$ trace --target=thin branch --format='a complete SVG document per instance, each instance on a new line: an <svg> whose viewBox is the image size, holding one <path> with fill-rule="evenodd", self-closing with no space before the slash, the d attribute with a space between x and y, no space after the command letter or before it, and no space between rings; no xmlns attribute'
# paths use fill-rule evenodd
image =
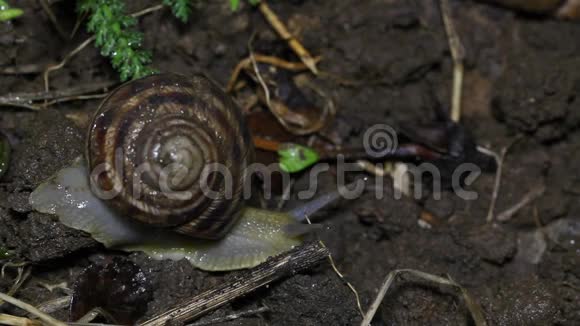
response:
<svg viewBox="0 0 580 326"><path fill-rule="evenodd" d="M0 68L0 74L13 75L28 74L32 74L39 73L44 71L46 67L44 64L23 64L21 65L9 66Z"/></svg>
<svg viewBox="0 0 580 326"><path fill-rule="evenodd" d="M85 100L100 99L105 97L109 94L107 93L103 93L101 94L83 95L79 95L67 97L58 98L48 102L47 105L48 106L58 103L72 101Z"/></svg>
<svg viewBox="0 0 580 326"><path fill-rule="evenodd" d="M35 111L41 110L41 107L35 105L23 103L11 102L0 102L0 106L4 106L17 107L23 108Z"/></svg>
<svg viewBox="0 0 580 326"><path fill-rule="evenodd" d="M113 316L107 311L102 308L98 307L96 307L92 309L79 319L75 322L82 323L90 323L94 320L99 317L103 317L107 322L111 323L116 324L117 322Z"/></svg>
<svg viewBox="0 0 580 326"><path fill-rule="evenodd" d="M496 161L497 167L494 183L494 187L490 204L487 215L486 222L489 223L493 222L495 208L501 184L501 181L505 157L510 148L521 139L521 136L518 136L509 144L502 149L499 155L493 151L480 146L477 147L477 150L482 153L493 156Z"/></svg>
<svg viewBox="0 0 580 326"><path fill-rule="evenodd" d="M29 304L22 301L0 292L0 299L5 301L17 307L26 311L42 320L46 325L53 326L66 326L66 324L42 312L33 306Z"/></svg>
<svg viewBox="0 0 580 326"><path fill-rule="evenodd" d="M268 5L265 0L261 0L258 6L259 9L269 23L284 41L286 41L291 49L295 52L302 61L310 70L314 75L318 74L318 71L316 67L316 61L306 49L302 45L288 30L285 25L271 9Z"/></svg>
<svg viewBox="0 0 580 326"><path fill-rule="evenodd" d="M41 311L49 314L59 310L67 307L70 305L71 297L72 296L69 295L47 301L43 302L36 307Z"/></svg>
<svg viewBox="0 0 580 326"><path fill-rule="evenodd" d="M50 72L56 70L60 69L73 57L92 42L97 38L93 35L67 54L61 62L55 65L51 65L46 68L43 74L44 86L45 92L49 92L49 76Z"/></svg>
<svg viewBox="0 0 580 326"><path fill-rule="evenodd" d="M85 95L85 94L105 90L119 83L115 81L106 81L104 82L99 82L73 87L66 89L43 92L23 93L10 93L4 96L0 96L0 105L28 104L31 102L45 100L56 100L69 97Z"/></svg>
<svg viewBox="0 0 580 326"><path fill-rule="evenodd" d="M67 326L125 326L123 325L114 324L98 323L92 323L74 322L69 322L68 321Z"/></svg>
<svg viewBox="0 0 580 326"><path fill-rule="evenodd" d="M136 18L147 14L153 12L163 9L164 5L162 4L158 4L144 9L131 14L131 16Z"/></svg>
<svg viewBox="0 0 580 326"><path fill-rule="evenodd" d="M22 285L29 279L31 272L31 268L28 266L22 266L17 268L18 273L17 276L14 280L14 282L7 293L7 295L12 296L16 295L15 294ZM1 307L4 302L0 298L0 305Z"/></svg>
<svg viewBox="0 0 580 326"><path fill-rule="evenodd" d="M355 301L359 312L362 318L364 314L361 304L360 297L356 289L349 281L345 279L344 275L341 273L337 267L330 251L328 251L328 259L334 272L347 286L351 291L355 297ZM323 248L327 248L323 241L319 239L318 242ZM305 217L308 224L312 225L312 223L308 216Z"/></svg>
<svg viewBox="0 0 580 326"><path fill-rule="evenodd" d="M32 320L24 317L21 317L5 314L0 313L0 325L21 326L41 326L41 322L36 320Z"/></svg>
<svg viewBox="0 0 580 326"><path fill-rule="evenodd" d="M451 115L451 120L457 122L460 120L461 112L461 105L462 93L464 70L464 66L463 62L465 57L465 50L458 35L453 22L451 8L448 0L440 0L441 7L441 11L450 49L454 65L453 70L452 106Z"/></svg>
<svg viewBox="0 0 580 326"><path fill-rule="evenodd" d="M513 206L498 214L496 219L500 222L504 222L509 220L519 211L526 206L539 197L545 192L546 188L544 184L532 188L529 192L524 195L524 197Z"/></svg>
<svg viewBox="0 0 580 326"><path fill-rule="evenodd" d="M206 326L211 325L218 324L239 319L248 316L252 316L267 312L270 310L268 307L261 307L257 309L253 309L232 314L222 317L215 318L210 320L198 322L186 325L187 326Z"/></svg>
<svg viewBox="0 0 580 326"><path fill-rule="evenodd" d="M397 269L399 270L394 270L387 274L377 296L365 316L360 326L369 326L385 296L388 290L395 280L397 276L404 273L413 275L431 282L451 286L460 290L463 298L472 316L474 322L476 326L486 326L487 324L481 307L471 296L464 287L463 287L450 278L446 278L416 270L410 269Z"/></svg>
<svg viewBox="0 0 580 326"><path fill-rule="evenodd" d="M271 108L271 100L269 88L262 77L260 72L255 58L253 52L252 44L255 34L253 34L248 42L248 47L250 58L254 71L259 82L259 83L263 89L265 95L266 103L269 108Z"/></svg>
<svg viewBox="0 0 580 326"><path fill-rule="evenodd" d="M505 155L505 147L501 154L497 154L496 152L486 148L480 146L476 148L480 152L493 157L496 162L497 168L494 180L494 186L489 207L488 206L488 211L486 219L487 223L491 223L493 221L495 208L496 203L499 191L501 180L503 165L503 159Z"/></svg>
<svg viewBox="0 0 580 326"><path fill-rule="evenodd" d="M302 62L292 62L284 60L274 56L270 56L253 53L254 60L259 63L263 63L290 71L303 71L309 68ZM249 57L243 59L237 64L232 73L226 89L228 92L232 92L235 89L236 83L242 70L248 67L252 64L252 59ZM313 59L317 62L322 58L319 56Z"/></svg>

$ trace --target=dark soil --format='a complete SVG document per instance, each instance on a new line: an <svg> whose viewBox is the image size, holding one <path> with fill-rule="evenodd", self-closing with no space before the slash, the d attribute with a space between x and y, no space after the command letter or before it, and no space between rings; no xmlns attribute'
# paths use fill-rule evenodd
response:
<svg viewBox="0 0 580 326"><path fill-rule="evenodd" d="M327 228L318 234L332 251L336 264L361 295L363 310L372 302L386 274L394 269L411 268L443 276L448 275L467 288L482 306L490 325L580 325L580 236L557 243L550 241L539 261L531 262L523 236L563 218L579 221L580 167L580 24L526 15L469 1L452 1L455 24L467 51L462 123L475 134L479 144L499 151L518 137L522 138L507 153L496 213L514 206L530 189L546 184L545 194L519 211L508 223L486 225L495 174L483 174L472 187L478 194L477 200L465 201L448 191L438 200L393 199L389 180L385 198L378 200L369 192L356 200L341 202L317 217ZM452 62L437 2L396 0L378 1L345 0L341 1L272 1L271 6L312 52L323 56L319 69L341 78L318 78L317 83L336 102L338 122L347 127L346 144L359 144L365 129L380 122L433 120L435 108L449 108L452 76ZM50 292L39 283L72 285L81 271L101 255L128 255L104 249L84 233L64 227L53 217L31 211L27 197L39 183L83 153L85 132L72 117L93 112L100 101L61 102L42 112L0 107L0 129L10 137L13 147L12 161L0 185L0 245L14 251L13 261L31 261L33 276L15 296L35 305L65 295L59 289ZM167 9L140 18L139 28L145 33L144 47L151 50L156 69L189 74L202 71L224 86L237 62L248 55L247 41L256 32L255 47L261 53L284 56L296 61L257 11L245 5L233 14L227 1L202 1L187 24L179 23ZM219 308L210 318L265 305L270 311L253 317L246 317L221 325L357 325L361 320L352 293L326 263ZM466 325L471 323L467 309L455 291L405 276L390 290L375 319L374 325ZM73 40L62 40L37 1L25 0L14 3L25 10L25 15L12 23L0 24L0 66L56 63L87 37L83 27ZM139 252L127 256L150 277L154 291L146 316L154 315L231 276L227 273L213 274L196 270L185 261L154 261ZM116 73L94 47L87 47L62 69L51 74L51 90L117 79ZM1 93L42 91L42 73L22 75L1 75ZM66 30L72 30L76 20L73 0L55 2L53 9ZM418 226L419 215L428 210L438 222L428 229ZM335 180L330 172L320 178L322 191L334 188ZM127 1L132 12L155 3L148 1ZM0 291L6 292L12 283L13 269L0 282ZM69 312L62 308L53 315L66 321ZM306 187L305 180L298 180L294 192ZM5 304L0 309L15 312Z"/></svg>

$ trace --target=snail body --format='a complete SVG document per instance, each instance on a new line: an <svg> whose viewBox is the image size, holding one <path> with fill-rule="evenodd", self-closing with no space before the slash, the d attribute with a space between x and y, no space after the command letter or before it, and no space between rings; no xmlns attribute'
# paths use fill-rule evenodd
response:
<svg viewBox="0 0 580 326"><path fill-rule="evenodd" d="M100 166L107 171L97 174L91 173L91 185L96 186L94 190L114 191L115 196L108 201L115 209L145 224L172 228L177 232L197 238L216 239L223 237L237 219L242 205L242 187L245 181L243 171L253 158L251 138L240 111L230 98L208 79L200 75L189 78L174 74L161 74L147 77L130 82L114 90L103 102L96 112L90 126L87 138L87 159L90 170L95 171ZM202 181L215 194L214 198L208 198L200 187L204 167L211 164L217 164L231 175L231 185L214 173Z"/></svg>
<svg viewBox="0 0 580 326"><path fill-rule="evenodd" d="M71 166L61 170L32 193L29 202L37 211L58 216L62 224L90 233L93 238L108 247L131 251L143 251L154 258L187 259L195 266L205 270L228 270L252 267L279 253L289 250L301 242L297 220L324 206L319 200L294 214L268 211L244 206L241 190L247 178L244 171L253 158L253 150L250 136L240 111L232 100L208 79L200 75L190 78L174 74L159 74L132 81L120 86L106 98L96 112L88 131L86 157L77 159ZM218 166L224 174L204 172L208 165ZM325 196L324 203L334 199Z"/></svg>

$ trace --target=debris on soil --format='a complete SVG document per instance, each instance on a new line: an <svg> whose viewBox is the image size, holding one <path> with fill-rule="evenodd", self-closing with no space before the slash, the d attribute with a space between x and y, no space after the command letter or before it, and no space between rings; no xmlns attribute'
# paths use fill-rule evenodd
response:
<svg viewBox="0 0 580 326"><path fill-rule="evenodd" d="M560 318L556 296L552 291L549 284L544 280L540 280L532 278L520 278L515 282L504 282L491 286L489 289L490 298L482 303L486 308L487 315L493 325L499 325L503 326L514 325L547 325L552 324Z"/></svg>
<svg viewBox="0 0 580 326"><path fill-rule="evenodd" d="M396 269L414 269L452 278L480 303L489 325L580 325L580 261L577 231L580 188L580 109L578 60L580 32L577 22L553 19L562 15L555 6L567 7L578 1L539 0L533 3L548 4L531 14L524 6L531 1L450 1L454 27L465 49L461 128L472 136L471 149L480 146L498 151L519 136L502 166L501 185L494 197L494 174L483 174L467 188L478 195L469 201L446 189L438 194L429 183L420 196L399 196L385 170L372 165L378 173L367 174L366 190L355 200L343 200L313 217L324 227L317 234L328 248L344 278L358 290L365 311L376 296L385 275ZM12 148L9 166L0 182L0 247L11 252L2 263L27 262L32 274L14 296L37 307L63 298L62 290L49 291L35 281L38 277L55 284L72 283L99 255L118 255L133 262L151 281L152 300L146 305L145 320L244 273L221 274L198 271L185 261L154 261L142 253L124 254L105 249L84 233L67 228L48 215L33 212L27 200L32 190L85 151L85 131L66 117L91 116L100 99L66 96L63 100L58 93L87 85L101 85L86 94L101 95L103 84L118 80L118 75L91 42L59 69L50 72L50 92L44 92L43 70L63 59L90 36L82 23L71 39L62 38L37 0L17 2L24 14L0 26L0 98L11 95L41 95L40 99L19 102L36 110L0 106L0 130L8 136ZM397 122L410 122L410 131L437 121L437 110L452 108L451 92L454 64L437 1L343 1L271 1L267 4L304 48L323 58L315 64L319 75L309 77L325 96L317 98L314 90L302 90L316 109L325 108L316 101L332 100L336 110L333 122L308 137L289 133L269 111L254 109L260 99L248 87L236 89L236 99L243 105L254 136L279 143L346 148L363 145L364 133L377 123L398 127ZM185 75L202 72L225 85L239 61L249 57L248 42L255 34L254 55L260 71L272 69L258 59L259 54L298 64L299 59L258 10L241 1L240 10L233 12L225 1L206 1L195 7L187 24L174 20L168 9L153 12L138 19L139 30L144 32L143 48L152 50L153 66L165 72L179 72ZM199 322L255 311L227 324L253 325L261 322L288 325L355 325L361 322L352 293L327 264L270 284L220 307ZM432 324L465 325L471 320L460 298L448 289L419 281L393 285L374 318L374 324ZM545 192L519 208L501 226L486 222L491 201L495 201L491 216L511 208L539 183L545 185ZM49 1L50 8L64 32L74 31L78 17L68 1ZM300 193L311 188L309 169L292 174L293 185L286 207L300 207ZM328 171L316 175L318 194L336 188L338 169L331 163ZM146 0L126 2L128 12L135 12L160 3ZM259 163L278 162L277 152L257 151ZM12 277L0 278L0 292L7 292L14 283ZM262 201L264 207L274 207L285 188L280 186L272 201ZM4 303L2 313L23 316L23 311ZM56 308L51 314L64 321L69 308ZM423 137L432 153L437 136ZM361 176L361 172L347 173L345 183ZM418 221L428 221L430 228L418 227ZM316 112L307 122L317 121L321 111ZM41 109L46 97L51 109ZM290 70L287 81L298 71ZM506 9L511 4L519 10Z"/></svg>
<svg viewBox="0 0 580 326"><path fill-rule="evenodd" d="M124 324L134 324L146 311L148 302L152 299L152 290L150 281L142 270L131 261L121 257L110 257L104 256L81 272L72 287L72 297L70 307L70 321L77 321L95 308L100 308L110 315L114 320L108 320L109 323Z"/></svg>

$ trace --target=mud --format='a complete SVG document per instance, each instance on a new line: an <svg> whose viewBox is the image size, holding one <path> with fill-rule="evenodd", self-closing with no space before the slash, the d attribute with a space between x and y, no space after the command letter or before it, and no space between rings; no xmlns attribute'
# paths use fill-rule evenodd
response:
<svg viewBox="0 0 580 326"><path fill-rule="evenodd" d="M456 27L467 51L462 123L474 133L480 144L498 151L519 139L507 153L496 210L498 214L519 202L530 189L544 183L546 192L504 224L485 224L494 183L494 174L483 174L471 187L479 196L470 202L446 191L438 201L425 194L419 201L411 198L393 199L391 179L385 179L386 195L378 200L370 190L354 201L342 201L315 218L326 227L318 235L330 249L339 269L359 292L364 310L372 302L386 274L393 269L412 268L443 276L448 275L467 288L480 304L490 325L576 325L580 323L580 256L577 249L548 241L546 251L537 265L518 260L518 235L565 217L579 219L580 167L580 74L578 57L580 30L578 23L521 15L510 10L464 1L451 1ZM345 144L360 144L365 130L374 124L407 121L432 121L435 108L448 109L452 76L452 61L436 1L377 0L373 1L339 1L270 1L273 8L312 52L323 56L319 69L328 73L316 82L336 102L339 120L351 125ZM0 107L0 127L11 139L14 154L8 171L0 183L0 245L13 251L12 261L31 261L33 277L16 295L35 305L64 295L61 290L49 291L38 282L72 284L82 270L101 254L127 256L147 274L155 291L145 316L152 316L234 274L201 272L183 261L154 261L139 253L127 255L105 249L85 234L60 225L54 217L33 212L27 202L28 195L39 183L83 153L85 131L66 116L71 112L92 113L99 101L62 102L43 112ZM144 47L151 50L156 69L186 74L201 71L224 86L237 62L247 55L247 41L255 33L255 51L296 60L266 24L260 13L243 3L240 11L232 13L226 0L200 2L188 24L179 23L166 9L140 18L139 28L145 32ZM271 285L218 309L207 319L264 306L270 311L222 325L355 325L361 322L353 295L326 262L316 268ZM405 276L390 290L372 324L436 325L469 325L469 312L453 290ZM1 25L0 65L56 63L87 36L82 27L73 40L61 40L36 0L17 2L27 15L13 23ZM116 79L116 73L94 47L86 48L62 69L51 74L52 90ZM2 94L13 92L36 92L43 89L42 73L1 76ZM73 1L60 1L52 6L67 31L73 28L76 17L71 8ZM427 210L437 219L431 228L420 227L416 220ZM331 172L320 177L321 192L332 189L336 181ZM148 1L130 1L129 12L155 4ZM304 179L297 180L293 195L307 186ZM0 291L7 292L11 279L1 279ZM66 320L69 311L62 309L53 315ZM0 309L15 312L5 304Z"/></svg>

